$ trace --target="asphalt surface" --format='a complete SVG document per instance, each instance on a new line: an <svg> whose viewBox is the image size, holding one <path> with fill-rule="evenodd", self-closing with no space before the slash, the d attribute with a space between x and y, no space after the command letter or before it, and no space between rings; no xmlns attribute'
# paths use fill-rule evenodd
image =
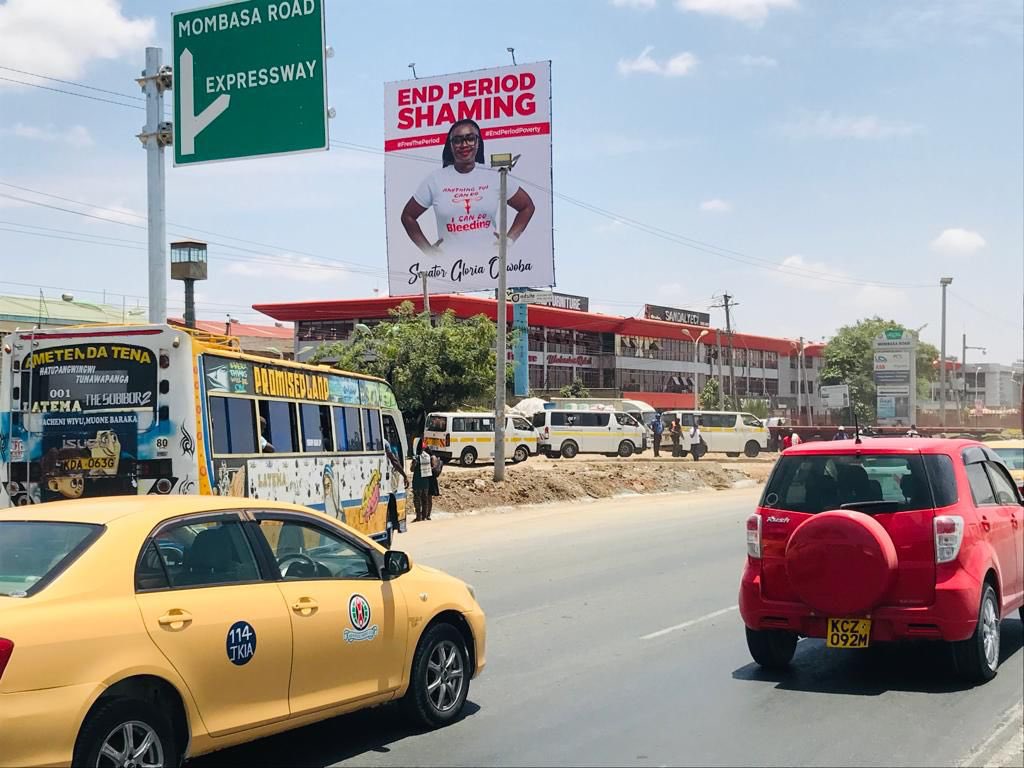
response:
<svg viewBox="0 0 1024 768"><path fill-rule="evenodd" d="M437 765L755 765L1020 766L1021 703L1024 698L1024 631L1017 617L1002 622L1002 666L996 680L972 689L953 676L946 648L929 643L865 651L827 651L822 640L801 641L791 671L779 674L762 672L750 659L735 605L744 551L743 523L758 496L752 490L580 503L417 523L394 546L471 582L488 616L488 668L471 686L464 719L445 729L424 733L409 728L393 705L350 715L198 759L192 765L343 765L376 766Z"/></svg>

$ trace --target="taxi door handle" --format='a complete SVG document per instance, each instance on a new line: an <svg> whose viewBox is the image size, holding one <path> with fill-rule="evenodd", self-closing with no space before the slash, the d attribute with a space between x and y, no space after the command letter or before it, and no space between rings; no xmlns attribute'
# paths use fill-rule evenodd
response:
<svg viewBox="0 0 1024 768"><path fill-rule="evenodd" d="M157 619L159 625L165 627L172 629L181 629L192 622L192 616L189 612L179 609L171 609L165 614L161 616Z"/></svg>
<svg viewBox="0 0 1024 768"><path fill-rule="evenodd" d="M312 615L318 608L318 603L310 597L302 597L296 602L292 604L292 610L304 616Z"/></svg>

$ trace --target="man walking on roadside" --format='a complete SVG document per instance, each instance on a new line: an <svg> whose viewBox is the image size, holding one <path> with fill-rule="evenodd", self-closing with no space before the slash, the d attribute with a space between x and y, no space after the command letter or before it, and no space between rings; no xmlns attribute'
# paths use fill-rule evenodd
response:
<svg viewBox="0 0 1024 768"><path fill-rule="evenodd" d="M656 458L660 456L660 448L664 427L660 413L656 412L650 425L653 433L653 447L654 457Z"/></svg>

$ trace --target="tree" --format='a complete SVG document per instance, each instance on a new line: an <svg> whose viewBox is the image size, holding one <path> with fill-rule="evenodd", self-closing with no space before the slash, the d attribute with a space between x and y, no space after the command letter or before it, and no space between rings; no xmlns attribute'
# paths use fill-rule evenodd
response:
<svg viewBox="0 0 1024 768"><path fill-rule="evenodd" d="M719 406L720 392L720 385L718 379L709 378L699 395L699 408L702 410L717 410Z"/></svg>
<svg viewBox="0 0 1024 768"><path fill-rule="evenodd" d="M874 339L887 330L900 329L906 334L913 333L894 321L875 316L841 328L829 342L825 349L824 364L819 382L824 385L845 383L849 385L851 397L855 404L857 417L861 422L871 424L876 420L876 390L873 377ZM928 392L928 383L936 378L937 372L935 364L939 354L934 346L918 341L916 358L917 378L915 385L919 396L926 396Z"/></svg>
<svg viewBox="0 0 1024 768"><path fill-rule="evenodd" d="M388 381L393 389L402 412L408 434L420 434L426 414L432 411L452 410L472 401L494 401L494 385L496 326L483 314L460 322L450 310L436 317L432 326L427 315L416 313L411 302L404 302L390 313L393 319L368 329L358 329L350 340L321 346L313 356L314 362L334 359L336 368L378 376Z"/></svg>
<svg viewBox="0 0 1024 768"><path fill-rule="evenodd" d="M569 384L561 388L560 395L566 398L590 398L590 392L577 377Z"/></svg>
<svg viewBox="0 0 1024 768"><path fill-rule="evenodd" d="M750 414L761 419L769 417L769 405L767 401L759 399L742 399L739 410Z"/></svg>

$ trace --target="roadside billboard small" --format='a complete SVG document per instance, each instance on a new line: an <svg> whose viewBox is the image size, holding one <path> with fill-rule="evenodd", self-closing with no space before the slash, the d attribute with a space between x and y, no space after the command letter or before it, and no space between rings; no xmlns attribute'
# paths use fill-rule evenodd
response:
<svg viewBox="0 0 1024 768"><path fill-rule="evenodd" d="M426 272L428 292L441 293L493 290L498 287L499 173L490 166L491 155L505 152L520 158L508 177L508 223L507 285L538 288L554 285L551 171L551 106L550 61L385 83L385 193L389 291L393 296L419 292L419 272Z"/></svg>

